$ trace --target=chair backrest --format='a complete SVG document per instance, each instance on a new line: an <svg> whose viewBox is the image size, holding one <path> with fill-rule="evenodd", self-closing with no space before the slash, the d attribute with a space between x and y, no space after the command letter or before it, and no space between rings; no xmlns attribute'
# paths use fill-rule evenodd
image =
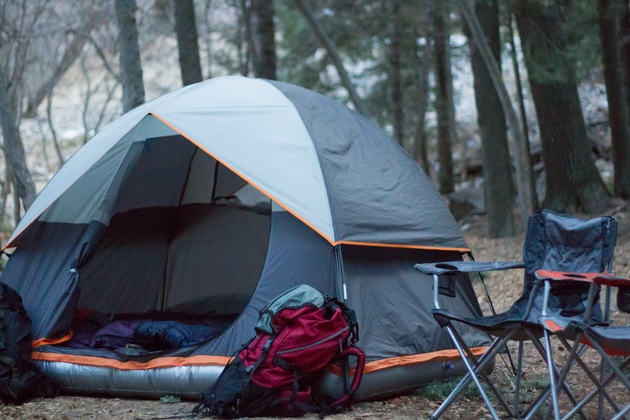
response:
<svg viewBox="0 0 630 420"><path fill-rule="evenodd" d="M630 287L619 287L617 291L617 306L619 310L626 313L630 313Z"/></svg>
<svg viewBox="0 0 630 420"><path fill-rule="evenodd" d="M539 269L573 272L611 272L617 235L617 222L612 216L605 216L585 220L547 210L542 210L530 215L523 252L525 272L523 296L528 298L535 280L535 271ZM549 305L552 312L559 312L567 316L579 315L583 311L586 300L587 286L576 285L573 297L553 295ZM542 292L537 298L532 315L537 316L542 308ZM593 312L593 321L602 319L598 301Z"/></svg>

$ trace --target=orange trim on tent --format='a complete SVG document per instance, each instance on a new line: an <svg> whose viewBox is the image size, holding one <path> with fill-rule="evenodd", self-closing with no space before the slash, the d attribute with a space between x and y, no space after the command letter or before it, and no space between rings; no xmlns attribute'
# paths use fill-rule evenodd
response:
<svg viewBox="0 0 630 420"><path fill-rule="evenodd" d="M196 141L184 133L172 124L154 112L149 112L153 116L195 145L236 174L266 196L284 209L321 236L333 246L344 244L351 245L398 248L413 249L442 250L452 251L470 252L470 248L437 247L414 245L377 243L346 241L334 241L320 230L294 211L289 208L253 182L231 166L227 164L201 145Z"/></svg>
<svg viewBox="0 0 630 420"><path fill-rule="evenodd" d="M41 346L48 345L53 345L61 343L68 341L72 338L73 334L71 330L69 333L62 337L57 339L43 338L33 341L32 346L34 348Z"/></svg>
<svg viewBox="0 0 630 420"><path fill-rule="evenodd" d="M455 348L448 350L442 350L428 353L393 357L366 363L365 367L364 374L375 372L380 370L406 366L431 362L447 361L462 358ZM335 375L342 376L343 372L339 366L333 365L328 365L327 370ZM489 346L471 348L472 353L476 356L480 356L488 350ZM351 373L354 371L351 368Z"/></svg>
<svg viewBox="0 0 630 420"><path fill-rule="evenodd" d="M201 365L208 365L223 366L227 365L231 358L226 356L210 356L204 355L181 357L159 357L146 362L132 361L121 361L103 357L63 354L59 353L39 352L32 352L31 356L33 360L55 362L61 362L116 369L123 370L141 370L159 368L165 368L182 366Z"/></svg>
<svg viewBox="0 0 630 420"><path fill-rule="evenodd" d="M365 242L351 241L347 241L343 240L332 243L334 245L347 245L368 246L377 247L394 248L417 249L433 250L448 251L469 252L472 250L469 248L444 247L417 245L400 244L378 243Z"/></svg>

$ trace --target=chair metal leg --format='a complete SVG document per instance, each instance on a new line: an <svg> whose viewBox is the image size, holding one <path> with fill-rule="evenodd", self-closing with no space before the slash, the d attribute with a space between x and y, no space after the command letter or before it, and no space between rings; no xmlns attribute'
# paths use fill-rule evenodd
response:
<svg viewBox="0 0 630 420"><path fill-rule="evenodd" d="M524 342L520 340L518 346L517 363L516 376L515 389L514 393L515 393L513 401L513 414L514 412L517 417L519 412L520 395L520 391L522 375L522 364L524 348Z"/></svg>
<svg viewBox="0 0 630 420"><path fill-rule="evenodd" d="M474 368L464 350L457 339L456 335L453 331L453 327L447 324L446 329L450 336L452 341L462 358L462 360L466 367L468 373L460 382L447 398L433 414L430 418L435 419L440 417L471 381L474 381L483 400L488 408L493 419L499 420L499 418L489 398L483 388L476 373L477 370L482 370L485 366L492 358L491 356L501 344L501 340L495 340L490 347L482 357L485 360L479 362ZM487 353L489 357L484 357Z"/></svg>
<svg viewBox="0 0 630 420"><path fill-rule="evenodd" d="M590 344L594 349L598 351L602 359L602 364L605 362L613 372L611 375L611 380L615 378L622 382L626 387L629 392L630 390L630 381L617 365L598 343L593 339L589 337ZM624 417L626 413L630 412L630 403L628 405L618 412L618 414L612 419L618 419Z"/></svg>
<svg viewBox="0 0 630 420"><path fill-rule="evenodd" d="M600 373L599 382L601 385L601 389L598 396L598 420L600 420L604 418L603 414L604 410L604 387L603 383L605 379L605 371L606 371L604 363L600 361ZM619 408L615 410L619 413Z"/></svg>
<svg viewBox="0 0 630 420"><path fill-rule="evenodd" d="M616 415L610 420L618 420L624 418L627 413L630 412L630 404L628 405Z"/></svg>
<svg viewBox="0 0 630 420"><path fill-rule="evenodd" d="M464 340L456 329L451 325L451 331L455 336L458 342L465 351L469 360L471 360L477 374L482 376L485 380L487 385L491 390L505 411L511 416L516 416L517 411L512 412L508 404L494 384L485 372L485 364L492 360L500 351L500 346L489 348L478 361L475 356L466 345ZM507 343L513 334L509 334L502 339L496 339L501 341L503 347L507 348ZM483 363L484 357L489 361Z"/></svg>
<svg viewBox="0 0 630 420"><path fill-rule="evenodd" d="M564 382L569 371L574 362L578 364L582 370L595 386L595 388L581 399L578 403L574 405L574 408L565 415L564 419L568 419L578 412L596 396L600 396L600 400L598 404L599 410L603 409L603 399L607 400L610 405L618 413L620 409L605 388L615 377L614 373L606 377L602 376L598 379L586 364L581 357L579 349L585 347L581 343L583 334L576 336L572 347L564 338L558 336L558 338L565 348L569 350L569 355L560 375L560 380ZM598 417L603 418L603 414L600 410Z"/></svg>
<svg viewBox="0 0 630 420"><path fill-rule="evenodd" d="M552 401L554 418L557 420L560 419L560 414L557 391L556 376L556 371L552 353L552 349L551 345L550 336L547 330L545 328L543 331L544 335L546 351L546 362L548 367L549 377L549 386L551 391L551 395Z"/></svg>
<svg viewBox="0 0 630 420"><path fill-rule="evenodd" d="M531 341L547 365L553 378L550 375L550 383L547 387L530 406L526 412L526 418L531 418L540 408L550 393L553 400L554 388L557 402L557 393L559 389L562 389L574 406L578 404L577 400L566 383L565 378L566 374L562 376L553 362L553 358L551 356L551 363L549 363L549 354L538 340L530 331L526 331ZM579 409L575 411L580 413L581 417L588 420L588 416ZM554 410L554 417L560 414L555 412L553 405L550 409ZM552 383L555 383L555 388L552 387ZM549 349L550 342L546 344Z"/></svg>

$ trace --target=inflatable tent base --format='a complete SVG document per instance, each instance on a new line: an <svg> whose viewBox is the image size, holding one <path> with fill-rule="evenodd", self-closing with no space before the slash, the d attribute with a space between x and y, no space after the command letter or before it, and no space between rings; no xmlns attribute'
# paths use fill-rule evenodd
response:
<svg viewBox="0 0 630 420"><path fill-rule="evenodd" d="M186 365L159 367L147 369L133 369L134 362L121 364L132 364L121 368L109 366L116 361L95 357L78 357L89 359L80 364L70 356L57 353L37 352L32 355L41 371L57 383L63 391L72 394L140 398L158 398L166 396L176 396L189 400L197 400L202 392L215 382L229 360L227 357L212 357L217 361L207 362L208 356L200 356L204 364L192 364L196 360L188 360ZM455 351L439 351L432 354L416 356L423 362L413 362L414 356L405 356L412 361L403 364L398 360L381 360L367 364L365 373L354 400L361 401L382 399L408 392L430 383L465 374L465 366ZM316 387L323 395L341 395L344 381L342 371L338 369L330 369L317 379ZM172 361L164 361L165 364L178 362L174 356ZM486 348L478 348L476 352L480 353Z"/></svg>

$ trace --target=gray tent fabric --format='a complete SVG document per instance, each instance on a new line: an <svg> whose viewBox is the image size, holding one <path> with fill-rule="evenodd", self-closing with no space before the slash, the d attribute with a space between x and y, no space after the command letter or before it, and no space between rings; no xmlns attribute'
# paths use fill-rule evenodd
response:
<svg viewBox="0 0 630 420"><path fill-rule="evenodd" d="M287 83L231 76L211 79L162 96L127 113L106 127L70 158L43 189L3 248L12 253L1 279L20 293L31 320L39 361L67 390L127 390L130 395L148 395L156 387L154 396L178 392L193 393L199 381L189 378L203 362L212 376L221 370L216 360L225 360L254 334L260 310L276 296L301 283L344 300L358 313L361 345L372 362L400 358L406 365L421 363L414 356L452 350L449 341L429 314L431 280L413 269L413 264L460 259L468 249L458 226L438 192L416 163L374 123L323 95ZM184 315L194 317L225 317L231 320L220 335L199 345L135 357L124 352L104 353L99 349L75 349L66 345L72 334L72 318L79 309L125 319L144 314ZM448 306L462 316L478 316L480 309L469 279L458 280ZM102 364L93 372L79 376L77 368L55 367L56 358L46 359L46 354L67 355L78 365L94 363L80 357L96 357ZM450 374L431 361L430 378L410 372L401 387ZM145 375L120 363L149 363L155 358L161 370ZM397 389L398 385L381 383L377 374L367 394ZM463 332L473 345L484 346L488 339L472 330ZM130 371L110 376L108 369Z"/></svg>
<svg viewBox="0 0 630 420"><path fill-rule="evenodd" d="M201 346L192 354L217 354L229 356L248 339L255 335L255 327L258 321L260 311L273 298L291 288L301 284L308 284L325 294L336 295L336 281L339 275L336 271L334 249L322 238L294 217L289 212L273 212L267 259L255 290L247 306L236 321L218 338Z"/></svg>
<svg viewBox="0 0 630 420"><path fill-rule="evenodd" d="M13 253L2 274L2 280L16 289L22 297L26 311L33 322L32 333L35 338L50 337L58 338L67 334L71 327L72 317L77 306L78 290L77 278L71 271L76 264L82 249L91 241L94 232L85 225L55 224L36 222L29 232L29 238Z"/></svg>
<svg viewBox="0 0 630 420"><path fill-rule="evenodd" d="M360 328L360 344L370 349L368 361L395 357L401 354L424 354L451 347L449 339L442 331L432 329L435 323L430 310L433 306L432 279L428 276L414 274L414 262L431 260L435 261L461 258L457 253L438 253L420 250L383 249L355 246L343 248L343 259L348 293L348 305L356 309L358 323L369 328ZM458 314L481 313L475 294L470 283L461 278L454 282L457 288L455 299L442 295L443 304ZM487 338L472 331L464 329L462 333L472 348L487 344Z"/></svg>
<svg viewBox="0 0 630 420"><path fill-rule="evenodd" d="M337 241L363 243L367 242L417 245L424 244L431 247L445 247L466 248L459 229L431 182L414 160L399 147L377 126L348 108L323 96L294 85L273 81L269 82L290 99L297 109L313 141L327 186ZM392 197L402 205L393 205ZM361 162L357 166L348 162Z"/></svg>

